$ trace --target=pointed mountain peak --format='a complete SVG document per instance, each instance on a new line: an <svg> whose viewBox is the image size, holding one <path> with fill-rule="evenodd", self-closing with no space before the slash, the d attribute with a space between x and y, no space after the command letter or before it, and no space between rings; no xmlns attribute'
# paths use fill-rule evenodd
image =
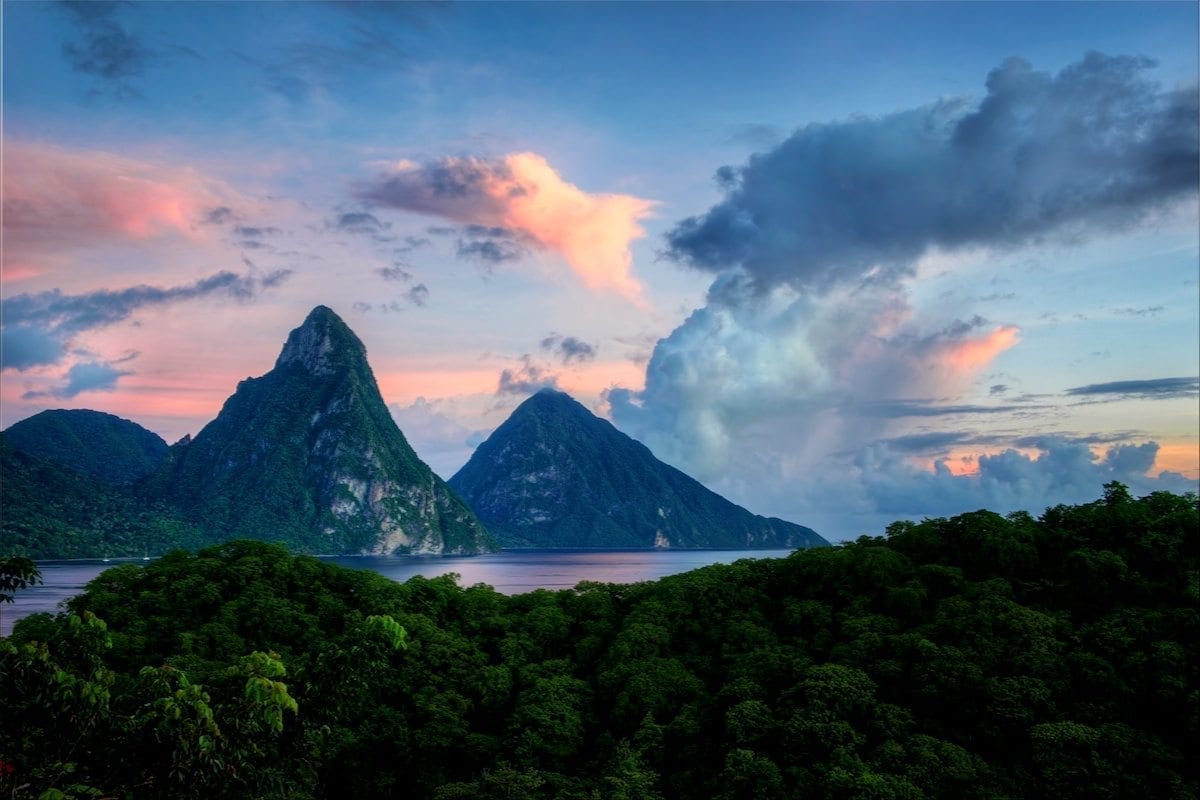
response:
<svg viewBox="0 0 1200 800"><path fill-rule="evenodd" d="M477 448L471 458L448 483L465 498L482 521L509 546L525 547L680 548L791 548L827 544L810 529L789 522L758 516L714 493L680 471L656 459L652 452L560 390L544 389L530 396Z"/></svg>
<svg viewBox="0 0 1200 800"><path fill-rule="evenodd" d="M534 410L541 409L556 409L577 408L585 410L581 404L568 394L559 390L547 387L539 390L521 403L518 409Z"/></svg>
<svg viewBox="0 0 1200 800"><path fill-rule="evenodd" d="M357 361L365 363L366 353L364 345L339 316L326 306L318 305L308 315L300 327L292 330L275 364L276 368L299 366L311 374L320 375L332 374L340 368Z"/></svg>

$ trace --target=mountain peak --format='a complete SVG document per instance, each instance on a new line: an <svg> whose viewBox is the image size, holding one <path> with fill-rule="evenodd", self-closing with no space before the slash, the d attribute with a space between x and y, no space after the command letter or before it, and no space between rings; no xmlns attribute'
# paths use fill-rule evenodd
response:
<svg viewBox="0 0 1200 800"><path fill-rule="evenodd" d="M317 305L308 315L300 327L292 330L275 364L276 368L297 366L314 375L327 375L355 360L365 361L366 353L364 345L337 314L324 305Z"/></svg>
<svg viewBox="0 0 1200 800"><path fill-rule="evenodd" d="M719 548L807 547L826 544L813 530L792 523L758 516L716 494L678 470L657 460L649 450L560 390L542 389L525 400L475 451L471 458L449 482L505 545L522 547Z"/></svg>
<svg viewBox="0 0 1200 800"><path fill-rule="evenodd" d="M155 486L203 528L225 536L282 539L291 546L319 553L469 553L492 548L490 537L468 507L417 456L390 415L368 363L363 343L331 309L318 305L288 337L273 370L262 376L241 381L218 415L187 446L174 448L169 463L154 476Z"/></svg>

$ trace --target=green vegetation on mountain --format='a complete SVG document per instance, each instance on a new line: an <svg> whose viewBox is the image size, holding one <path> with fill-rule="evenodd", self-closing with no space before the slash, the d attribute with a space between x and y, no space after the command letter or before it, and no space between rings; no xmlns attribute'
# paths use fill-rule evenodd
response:
<svg viewBox="0 0 1200 800"><path fill-rule="evenodd" d="M820 546L829 544L809 528L774 518L758 517L714 493L680 471L657 460L649 450L560 391L542 390L525 401L473 454L469 461L449 481L505 546L551 548L790 548Z"/></svg>
<svg viewBox="0 0 1200 800"><path fill-rule="evenodd" d="M184 522L165 504L134 497L124 488L69 469L55 462L19 451L8 441L7 431L0 434L0 555L20 555L35 559L88 558L158 555L179 547L194 548L211 542L194 527Z"/></svg>
<svg viewBox="0 0 1200 800"><path fill-rule="evenodd" d="M188 519L221 539L250 538L283 542L298 550L317 553L390 552L473 553L493 549L491 539L467 506L416 456L387 410L369 366L363 344L334 312L320 305L290 335L272 371L261 377L242 380L217 417L193 438L173 446L166 464L142 487L148 497L164 497L183 510Z"/></svg>
<svg viewBox="0 0 1200 800"><path fill-rule="evenodd" d="M742 561L631 586L594 584L506 597L485 586L459 587L451 577L393 583L376 574L347 570L259 542L235 542L106 571L59 616L33 615L0 642L0 795L22 785L43 797L516 798L527 800L800 798L857 800L939 798L1196 798L1200 793L1200 762L1189 755L1200 732L1200 510L1196 497L1156 493L1137 500L1113 483L1096 503L1004 517L987 511L889 526L886 536L797 552L785 559Z"/></svg>
<svg viewBox="0 0 1200 800"><path fill-rule="evenodd" d="M4 431L9 443L16 449L30 455L46 459L73 470L110 483L125 485L134 483L152 472L166 459L168 446L161 437L135 423L110 414L89 410L59 410L44 411L14 424Z"/></svg>
<svg viewBox="0 0 1200 800"><path fill-rule="evenodd" d="M494 541L464 502L416 456L387 410L367 361L364 345L332 310L318 305L290 335L276 363L268 374L241 382L218 416L193 439L187 437L169 448L159 437L126 420L92 411L47 411L12 426L5 434L3 483L0 487L0 552L43 558L95 557L164 552L173 547L195 547L239 537L275 541L307 553L474 553L495 549Z"/></svg>

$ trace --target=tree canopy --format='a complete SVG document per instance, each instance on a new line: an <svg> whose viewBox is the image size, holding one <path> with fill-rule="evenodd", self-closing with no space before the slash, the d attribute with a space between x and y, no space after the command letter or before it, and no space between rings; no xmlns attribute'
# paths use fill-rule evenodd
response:
<svg viewBox="0 0 1200 800"><path fill-rule="evenodd" d="M30 796L548 798L560 799L763 798L1197 798L1200 775L1190 748L1200 734L1199 518L1197 497L1157 493L1138 499L1112 483L1097 502L1005 516L986 511L891 525L884 535L776 559L746 560L634 585L584 583L571 590L504 596L485 586L461 587L452 576L393 583L374 573L349 570L259 542L235 542L107 570L59 615L29 616L0 645L0 793L28 783Z"/></svg>

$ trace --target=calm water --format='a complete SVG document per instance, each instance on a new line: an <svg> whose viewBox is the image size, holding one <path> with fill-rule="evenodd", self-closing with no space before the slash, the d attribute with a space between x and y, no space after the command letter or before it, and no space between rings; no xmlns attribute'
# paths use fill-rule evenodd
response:
<svg viewBox="0 0 1200 800"><path fill-rule="evenodd" d="M552 590L570 588L585 580L616 583L632 583L687 571L714 563L729 563L744 558L784 557L790 550L669 551L557 551L512 551L472 557L398 557L364 556L329 557L325 559L350 568L369 569L400 582L416 575L433 577L456 572L463 587L485 582L504 594L517 594L541 588ZM39 562L44 585L16 592L14 603L0 605L0 635L9 635L15 621L32 613L57 611L61 602L83 591L86 584L105 569L117 565L118 561L76 560Z"/></svg>

